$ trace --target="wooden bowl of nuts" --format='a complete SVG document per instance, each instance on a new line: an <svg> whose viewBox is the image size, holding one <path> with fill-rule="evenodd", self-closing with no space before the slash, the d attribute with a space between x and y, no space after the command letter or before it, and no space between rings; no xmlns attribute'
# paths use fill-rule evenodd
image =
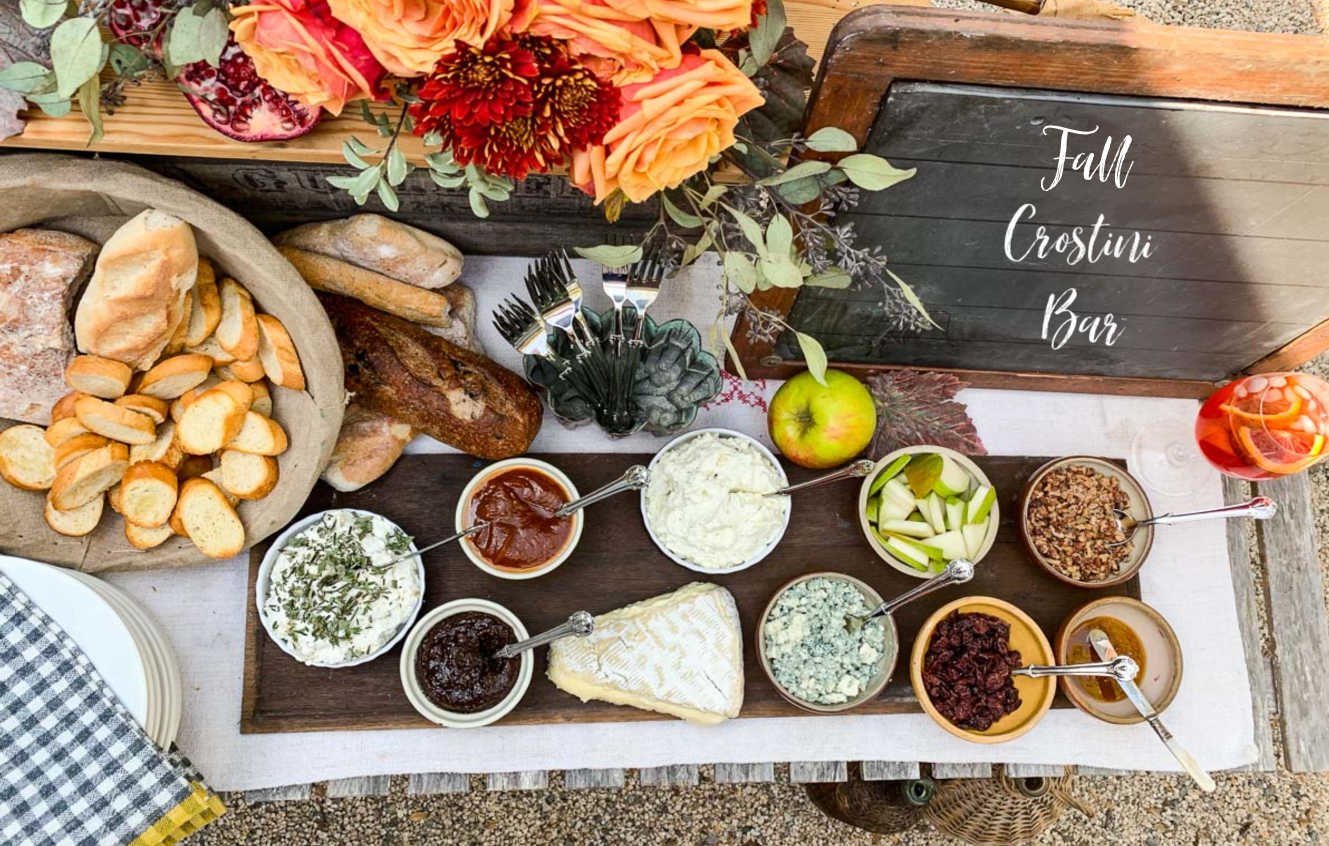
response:
<svg viewBox="0 0 1329 846"><path fill-rule="evenodd" d="M1031 557L1053 577L1072 585L1093 590L1125 583L1137 574L1152 547L1154 531L1152 526L1139 526L1132 532L1123 527L1113 509L1118 509L1139 522L1153 515L1142 485L1121 466L1105 459L1086 456L1073 456L1050 461L1032 474L1025 486L1018 505L1020 535Z"/></svg>

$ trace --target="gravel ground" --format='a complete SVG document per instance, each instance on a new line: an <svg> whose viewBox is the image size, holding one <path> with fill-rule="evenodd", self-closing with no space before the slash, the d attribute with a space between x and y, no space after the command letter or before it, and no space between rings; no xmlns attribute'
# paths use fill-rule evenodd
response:
<svg viewBox="0 0 1329 846"><path fill-rule="evenodd" d="M900 835L872 835L825 817L808 800L802 786L788 784L787 768L777 768L777 783L739 786L711 784L711 770L703 767L701 785L690 788L639 787L632 772L625 788L614 790L565 790L560 775L552 775L549 789L533 792L487 793L476 778L469 793L421 797L407 796L405 777L394 778L387 796L356 799L328 799L317 785L310 800L248 804L240 794L224 796L230 812L188 841L193 846L408 846L412 844L686 844L738 846L765 844L933 844L957 842L925 826ZM1145 846L1248 844L1259 846L1329 843L1329 775L1297 775L1282 771L1270 774L1221 774L1216 799L1204 797L1184 778L1175 775L1076 778L1075 793L1099 810L1093 820L1070 810L1036 843L1093 846L1104 843ZM1329 0L1121 0L1154 21L1172 24L1286 32L1329 32ZM1318 537L1329 603L1329 465L1311 470ZM990 9L970 0L933 0L940 7ZM1329 378L1329 353L1307 368Z"/></svg>

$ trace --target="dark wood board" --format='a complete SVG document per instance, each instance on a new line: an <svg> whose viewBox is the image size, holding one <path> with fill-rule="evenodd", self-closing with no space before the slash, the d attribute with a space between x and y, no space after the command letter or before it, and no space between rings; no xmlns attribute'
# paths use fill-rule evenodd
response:
<svg viewBox="0 0 1329 846"><path fill-rule="evenodd" d="M814 95L806 130L835 124L855 134L864 149L918 172L914 178L873 194L835 221L855 224L861 243L879 246L928 307L942 329L905 333L893 328L879 290L774 290L757 294L756 302L822 342L832 362L855 369L905 367L951 370L979 386L1203 397L1217 382L1247 370L1293 367L1329 346L1329 286L1319 269L1329 257L1329 231L1317 223L1329 214L1329 51L1315 38L875 7L846 16L832 35ZM1069 264L1058 254L1012 261L1003 245L1009 227L1017 257L1043 226L1052 237L1080 226L1086 238L1101 212L1108 232L1149 238L1154 254L1134 262L1114 258ZM804 366L792 331L771 339L740 319L732 339L750 376L787 376ZM1122 334L1112 346L1077 336L1056 350L1043 335L1047 301L1074 288L1076 316L1114 315ZM1056 126L1096 135L1072 136L1066 152L1102 154L1108 135L1113 156L1129 134L1128 172L1121 185L1086 179L1070 169L1050 190L1061 134ZM1036 208L1009 226L1026 202Z"/></svg>
<svg viewBox="0 0 1329 846"><path fill-rule="evenodd" d="M770 557L747 571L712 578L677 566L656 549L643 529L636 496L626 495L592 506L580 544L571 558L551 574L531 581L503 581L480 572L454 546L426 554L425 609L459 597L484 597L512 609L533 634L560 622L581 607L597 614L675 589L694 580L715 581L734 593L744 630L745 700L741 716L815 716L793 707L780 698L756 661L753 633L762 609L779 587L799 574L831 569L860 577L889 598L918 584L877 558L864 541L856 516L858 484L845 483L796 498L788 534ZM264 543L251 552L241 733L428 727L402 693L398 672L399 648L363 666L334 670L305 667L283 653L262 629L252 597L258 566L267 547ZM1024 481L1046 458L989 457L976 459L999 491L1003 517L997 542L969 584L947 588L903 608L895 615L902 648L892 680L883 695L854 713L892 713L920 711L910 689L907 666L915 632L935 608L958 596L984 594L1009 600L1030 614L1052 639L1060 622L1075 608L1104 592L1139 596L1138 580L1102 592L1073 588L1045 574L1025 555L1010 517ZM424 542L451 528L455 494L485 463L464 455L406 455L385 477L359 492L343 495L320 483L302 513L334 507L358 507L385 515ZM534 679L524 699L504 724L669 719L654 713L593 701L584 704L557 689L545 676L546 649L537 651ZM581 491L588 491L618 476L628 464L647 461L650 456L625 454L539 455L567 472ZM805 480L816 473L785 464L792 483ZM1059 694L1057 707L1070 707Z"/></svg>

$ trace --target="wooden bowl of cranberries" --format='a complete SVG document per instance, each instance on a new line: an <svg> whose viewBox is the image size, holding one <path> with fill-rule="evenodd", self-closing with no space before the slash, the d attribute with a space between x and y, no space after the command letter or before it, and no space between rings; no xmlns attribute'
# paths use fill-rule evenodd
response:
<svg viewBox="0 0 1329 846"><path fill-rule="evenodd" d="M1012 677L1009 670L1030 664L1049 665L1055 663L1052 647L1035 621L1011 603L988 596L962 597L940 608L926 621L916 637L909 667L913 690L923 708L942 728L963 739L979 743L1000 743L1018 738L1033 728L1050 708L1056 691L1055 678Z"/></svg>

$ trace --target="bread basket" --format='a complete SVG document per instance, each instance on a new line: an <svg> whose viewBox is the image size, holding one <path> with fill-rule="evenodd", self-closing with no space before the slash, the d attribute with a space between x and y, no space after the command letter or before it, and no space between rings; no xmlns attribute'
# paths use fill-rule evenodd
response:
<svg viewBox="0 0 1329 846"><path fill-rule="evenodd" d="M246 529L246 545L253 545L287 524L303 505L330 454L340 427L344 402L341 356L331 325L310 288L261 233L237 214L179 183L126 163L47 154L17 154L0 157L0 232L28 226L68 231L102 244L128 218L151 206L176 216L192 225L200 254L210 258L221 274L235 278L251 292L259 308L283 321L293 339L307 380L305 392L273 387L274 418L290 433L290 448L279 457L280 480L271 494L261 500L241 503L237 509ZM188 539L176 537L151 550L140 551L125 541L121 519L108 513L92 534L76 538L56 534L42 520L44 493L25 492L0 482L0 551L90 571L188 565L209 561Z"/></svg>

